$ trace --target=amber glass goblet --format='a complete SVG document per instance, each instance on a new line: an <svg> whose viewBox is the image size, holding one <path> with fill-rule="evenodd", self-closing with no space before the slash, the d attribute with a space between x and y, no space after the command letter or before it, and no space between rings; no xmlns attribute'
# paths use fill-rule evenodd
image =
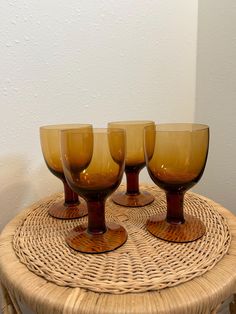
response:
<svg viewBox="0 0 236 314"><path fill-rule="evenodd" d="M80 195L86 200L88 208L88 224L83 224L79 225L70 232L66 238L67 244L74 249L86 253L101 253L114 250L122 245L127 240L127 232L123 227L115 223L105 222L105 202L107 198L120 184L124 170L126 143L125 132L121 129L97 129L89 130L79 129L77 130L66 130L61 132L61 146L63 167L66 178L72 190Z"/></svg>
<svg viewBox="0 0 236 314"><path fill-rule="evenodd" d="M127 150L125 163L126 185L126 191L117 192L112 195L112 199L115 203L123 206L132 207L144 206L153 202L154 198L151 194L146 191L140 191L139 186L139 174L141 169L145 167L145 161L143 143L143 134L145 126L150 126L154 131L155 127L154 122L150 121L122 121L118 122L112 122L108 123L108 128L121 128L126 131L127 145Z"/></svg>
<svg viewBox="0 0 236 314"><path fill-rule="evenodd" d="M155 134L150 127L145 128L144 142L146 163L149 174L155 184L164 190L166 194L167 206L167 211L166 215L156 215L149 218L147 222L147 229L155 236L164 240L176 242L187 242L195 240L204 235L205 231L205 227L201 220L189 214L184 214L184 196L185 192L196 184L202 176L205 166L208 154L209 136L209 127L201 124L183 124L161 124L156 126Z"/></svg>
<svg viewBox="0 0 236 314"><path fill-rule="evenodd" d="M44 126L40 127L40 136L41 146L44 158L47 166L50 171L63 182L64 190L64 201L59 201L50 206L48 213L55 218L64 219L70 219L79 218L87 215L87 207L84 201L80 202L78 196L68 185L65 178L62 165L60 147L60 132L62 129L73 128L92 129L92 126L88 124L65 124L60 125L52 125Z"/></svg>

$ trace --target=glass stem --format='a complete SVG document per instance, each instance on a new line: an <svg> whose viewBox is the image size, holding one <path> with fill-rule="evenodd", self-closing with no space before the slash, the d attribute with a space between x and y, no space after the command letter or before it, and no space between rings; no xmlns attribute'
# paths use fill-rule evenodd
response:
<svg viewBox="0 0 236 314"><path fill-rule="evenodd" d="M184 223L183 203L184 203L184 192L166 192L167 206L167 214L166 219L168 223L173 224L180 224Z"/></svg>
<svg viewBox="0 0 236 314"><path fill-rule="evenodd" d="M127 168L125 171L127 183L127 187L126 194L129 195L136 195L140 194L139 187L139 175L140 169L131 170L127 170Z"/></svg>
<svg viewBox="0 0 236 314"><path fill-rule="evenodd" d="M102 233L106 232L105 215L105 200L97 200L93 201L89 200L87 201L88 211L88 227L87 229L88 233L93 234L102 234Z"/></svg>
<svg viewBox="0 0 236 314"><path fill-rule="evenodd" d="M68 185L66 181L67 180L62 180L64 187L64 204L67 205L78 204L80 203L79 200L78 196Z"/></svg>

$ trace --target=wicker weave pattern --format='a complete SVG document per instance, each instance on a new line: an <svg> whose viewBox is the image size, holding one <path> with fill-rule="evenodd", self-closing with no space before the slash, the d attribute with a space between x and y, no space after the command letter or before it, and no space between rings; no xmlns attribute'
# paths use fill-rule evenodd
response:
<svg viewBox="0 0 236 314"><path fill-rule="evenodd" d="M63 197L60 193L49 200L37 204L23 219L16 230L13 240L13 247L21 262L25 264L31 271L58 285L82 288L97 292L104 292L118 294L133 292L143 292L171 287L201 275L213 267L227 252L231 241L231 235L225 219L217 212L212 203L191 193L187 193L185 199L185 212L196 215L205 223L207 231L202 238L194 242L181 244L165 242L154 237L146 231L145 226L146 219L152 214L165 212L166 205L164 194L156 187L148 187L157 199L151 204L145 207L135 208L124 208L115 204L109 199L106 204L106 220L118 222L124 226L128 232L128 240L125 245L115 251L106 254L94 255L81 254L69 248L63 239L70 229L82 222L86 222L87 218L65 221L54 219L48 215L47 211L50 204Z"/></svg>

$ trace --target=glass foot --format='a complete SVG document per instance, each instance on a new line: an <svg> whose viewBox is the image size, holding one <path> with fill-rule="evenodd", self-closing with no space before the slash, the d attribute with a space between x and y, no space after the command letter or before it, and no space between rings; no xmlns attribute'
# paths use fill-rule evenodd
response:
<svg viewBox="0 0 236 314"><path fill-rule="evenodd" d="M204 235L206 231L205 227L201 220L195 217L188 215L184 215L185 221L183 224L172 224L168 223L165 219L165 214L161 214L159 215L155 215L149 218L146 225L149 232L155 236L163 240L180 243L185 242L190 242L198 239Z"/></svg>
<svg viewBox="0 0 236 314"><path fill-rule="evenodd" d="M82 200L82 202L76 205L70 205L66 206L64 203L64 201L60 201L54 204L50 207L48 212L52 217L60 219L73 219L80 218L88 214L86 202Z"/></svg>
<svg viewBox="0 0 236 314"><path fill-rule="evenodd" d="M153 202L154 201L154 197L149 193L145 191L141 192L140 194L134 195L129 195L124 191L122 192L118 192L112 195L112 199L116 204L127 207L139 207L147 205Z"/></svg>
<svg viewBox="0 0 236 314"><path fill-rule="evenodd" d="M80 225L76 227L70 232L66 238L66 241L69 246L78 251L85 253L102 253L114 250L122 246L126 242L127 238L127 233L125 229L121 226L117 224L111 222L106 224L107 230L104 234L91 234L87 232L87 225Z"/></svg>

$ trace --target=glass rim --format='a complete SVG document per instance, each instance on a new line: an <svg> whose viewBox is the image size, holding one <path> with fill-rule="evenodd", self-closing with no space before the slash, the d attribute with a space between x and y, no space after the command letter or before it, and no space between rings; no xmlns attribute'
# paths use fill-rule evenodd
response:
<svg viewBox="0 0 236 314"><path fill-rule="evenodd" d="M70 123L66 124L60 124L44 125L39 127L40 130L58 130L71 129L89 127L91 126L92 128L92 124L75 123Z"/></svg>
<svg viewBox="0 0 236 314"><path fill-rule="evenodd" d="M111 132L117 132L125 134L125 130L121 128L92 128L88 130L91 131L93 133L101 134L105 134ZM73 128L69 129L64 129L59 131L64 134L67 133L72 133L76 134L79 133L83 133L87 132L87 128Z"/></svg>
<svg viewBox="0 0 236 314"><path fill-rule="evenodd" d="M198 131L209 130L209 126L205 124L197 123L161 123L155 125L155 131L158 132L194 132ZM150 126L148 126L144 128L146 129Z"/></svg>

